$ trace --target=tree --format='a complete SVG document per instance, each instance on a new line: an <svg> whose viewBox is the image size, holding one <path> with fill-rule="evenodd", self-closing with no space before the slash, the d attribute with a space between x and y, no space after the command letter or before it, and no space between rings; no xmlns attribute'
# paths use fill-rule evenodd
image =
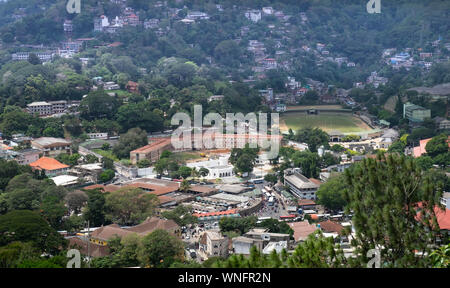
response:
<svg viewBox="0 0 450 288"><path fill-rule="evenodd" d="M139 161L138 162L137 164L138 168L146 168L151 166L151 164L150 160L147 159L143 159Z"/></svg>
<svg viewBox="0 0 450 288"><path fill-rule="evenodd" d="M423 171L427 171L429 169L433 166L433 160L430 156L424 155L421 156L415 159L416 163Z"/></svg>
<svg viewBox="0 0 450 288"><path fill-rule="evenodd" d="M66 245L66 242L62 236L58 233L36 212L25 210L16 210L0 216L0 247L16 241L29 242L41 252L46 252L55 255L60 249Z"/></svg>
<svg viewBox="0 0 450 288"><path fill-rule="evenodd" d="M294 232L286 222L280 221L276 219L267 219L260 222L262 223L257 224L257 227L262 227L267 229L271 233L279 233L288 234L292 236Z"/></svg>
<svg viewBox="0 0 450 288"><path fill-rule="evenodd" d="M347 188L345 183L345 179L344 175L340 174L340 175L333 177L326 182L321 185L316 193L318 201L317 200L318 204L322 205L328 209L335 211L339 211L343 209L347 203L344 198L345 191Z"/></svg>
<svg viewBox="0 0 450 288"><path fill-rule="evenodd" d="M404 141L399 140L397 141L396 141L388 148L388 152L393 153L393 152L401 154L403 154L406 146L403 142Z"/></svg>
<svg viewBox="0 0 450 288"><path fill-rule="evenodd" d="M164 128L164 121L162 113L160 113L151 106L150 102L146 101L147 102L131 103L121 106L118 110L116 117L117 117L117 122L121 125L123 130L126 131L129 129L137 127L144 129L149 132L153 132L160 131Z"/></svg>
<svg viewBox="0 0 450 288"><path fill-rule="evenodd" d="M112 119L116 114L119 107L119 103L115 97L110 96L102 90L99 90L94 92L89 93L87 97L86 97L81 101L79 109L81 117L88 120L92 120L102 118Z"/></svg>
<svg viewBox="0 0 450 288"><path fill-rule="evenodd" d="M439 203L439 198L442 193L442 187L437 186L431 178L423 174L421 170L413 159L395 155L378 155L376 159L366 159L345 172L348 188L345 192L345 199L348 203L346 213L353 211L353 223L356 230L356 237L352 243L358 256L355 260L362 264L367 262L367 253L369 249L380 249L383 266L392 267L423 267L428 266L429 259L424 255L429 255L431 246L437 238L439 230L434 209ZM416 255L414 251L419 251L420 255Z"/></svg>
<svg viewBox="0 0 450 288"><path fill-rule="evenodd" d="M439 155L447 153L450 151L448 141L448 136L445 134L440 134L440 135L433 137L426 145L425 149L428 155L433 158L438 156Z"/></svg>
<svg viewBox="0 0 450 288"><path fill-rule="evenodd" d="M236 42L232 40L225 40L221 42L215 47L214 52L215 57L220 63L225 64L229 66L234 66L239 65L240 61L239 60L241 56L241 53L240 48Z"/></svg>
<svg viewBox="0 0 450 288"><path fill-rule="evenodd" d="M206 177L209 173L210 171L206 168L203 167L199 169L199 175L203 177Z"/></svg>
<svg viewBox="0 0 450 288"><path fill-rule="evenodd" d="M190 189L191 187L188 181L187 180L183 180L180 185L180 186L179 190L184 192L187 193Z"/></svg>
<svg viewBox="0 0 450 288"><path fill-rule="evenodd" d="M278 179L278 177L274 174L267 174L266 176L265 174L264 180L273 184L277 183Z"/></svg>
<svg viewBox="0 0 450 288"><path fill-rule="evenodd" d="M332 150L330 151L341 153L339 152L344 152L346 150L345 147L342 146L338 144L334 144L330 149Z"/></svg>
<svg viewBox="0 0 450 288"><path fill-rule="evenodd" d="M106 195L106 217L112 222L121 225L129 225L129 226L138 224L147 218L153 215L156 207L159 203L157 196L153 194L146 193L142 189L130 187L124 187L116 191L110 193Z"/></svg>
<svg viewBox="0 0 450 288"><path fill-rule="evenodd" d="M34 210L39 209L42 201L48 196L56 196L58 201L62 200L65 195L66 191L63 187L58 187L50 180L35 180L31 174L25 173L27 174L21 174L10 180L5 190L6 203L9 211L16 210Z"/></svg>
<svg viewBox="0 0 450 288"><path fill-rule="evenodd" d="M307 150L305 151L298 151L292 154L290 159L293 163L295 167L297 167L301 168L301 173L305 176L309 178L316 178L319 176L320 170L320 164L321 160L318 154Z"/></svg>
<svg viewBox="0 0 450 288"><path fill-rule="evenodd" d="M432 263L432 267L437 268L450 268L450 243L446 245L441 247L433 251L430 255L430 256Z"/></svg>
<svg viewBox="0 0 450 288"><path fill-rule="evenodd" d="M25 260L34 258L39 256L38 250L29 242L25 243L21 242L12 242L7 245L0 248L0 268L17 268L17 266Z"/></svg>
<svg viewBox="0 0 450 288"><path fill-rule="evenodd" d="M167 219L175 221L180 227L185 226L189 224L193 224L198 222L198 221L197 217L193 216L192 217L193 212L193 208L190 206L178 205L175 209L168 211L166 211L162 212L162 216Z"/></svg>
<svg viewBox="0 0 450 288"><path fill-rule="evenodd" d="M182 242L174 236L167 231L158 229L146 236L142 240L142 244L138 252L138 258L140 262L142 267L158 267L165 268L170 266L173 262L177 261L181 261L184 257L184 246Z"/></svg>
<svg viewBox="0 0 450 288"><path fill-rule="evenodd" d="M291 256L287 252L284 248L279 254L274 251L269 255L263 254L256 246L252 246L250 250L250 257L235 254L224 260L219 259L211 266L219 268L327 268L348 267L343 251L335 245L332 237L325 238L321 232L317 232L308 236L307 239L296 247Z"/></svg>
<svg viewBox="0 0 450 288"><path fill-rule="evenodd" d="M26 172L31 173L31 168L28 166L24 166L20 165L15 161L9 161L2 159L0 159L0 191L3 191L6 187L11 179L18 175Z"/></svg>
<svg viewBox="0 0 450 288"><path fill-rule="evenodd" d="M106 204L105 195L98 189L95 189L86 191L88 198L86 209L83 214L86 221L89 221L92 227L97 227L105 224Z"/></svg>
<svg viewBox="0 0 450 288"><path fill-rule="evenodd" d="M191 177L192 169L189 167L185 166L181 166L178 170L179 173L181 177L185 179L189 177L190 175Z"/></svg>
<svg viewBox="0 0 450 288"><path fill-rule="evenodd" d="M237 232L241 234L248 232L248 231L256 226L257 218L258 217L252 216L248 216L250 217L237 218L225 217L221 219L220 218L219 224L220 230L223 232L228 232L232 231Z"/></svg>
<svg viewBox="0 0 450 288"><path fill-rule="evenodd" d="M30 53L28 58L28 62L33 65L38 65L42 64L40 58L34 53Z"/></svg>
<svg viewBox="0 0 450 288"><path fill-rule="evenodd" d="M114 170L110 169L107 169L101 173L99 177L99 180L104 183L109 181L113 179L115 177L115 173Z"/></svg>
<svg viewBox="0 0 450 288"><path fill-rule="evenodd" d="M41 215L54 229L59 230L62 228L63 221L63 217L67 212L67 207L65 207L64 202L56 196L51 196L49 195L44 198L41 203L40 206Z"/></svg>
<svg viewBox="0 0 450 288"><path fill-rule="evenodd" d="M126 133L121 135L118 144L114 146L113 151L114 155L115 155L119 158L128 158L131 151L146 145L148 144L147 132L138 128L132 128Z"/></svg>
<svg viewBox="0 0 450 288"><path fill-rule="evenodd" d="M330 268L345 267L347 266L346 259L342 250L335 245L332 237L325 238L321 232L316 232L310 235L309 235L306 241L297 246L292 255L287 258L287 267L292 268Z"/></svg>
<svg viewBox="0 0 450 288"><path fill-rule="evenodd" d="M312 152L316 152L319 147L323 145L325 148L329 148L329 135L325 132L322 130L318 128L310 129L312 128L308 128L304 129L299 129L295 135L295 140L299 142L302 142L308 144L308 149Z"/></svg>
<svg viewBox="0 0 450 288"><path fill-rule="evenodd" d="M114 169L114 162L111 158L107 157L102 157L102 167L105 169Z"/></svg>

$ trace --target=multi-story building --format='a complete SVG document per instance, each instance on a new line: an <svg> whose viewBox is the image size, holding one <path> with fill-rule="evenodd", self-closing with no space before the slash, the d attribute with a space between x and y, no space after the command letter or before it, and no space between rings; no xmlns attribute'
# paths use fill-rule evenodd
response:
<svg viewBox="0 0 450 288"><path fill-rule="evenodd" d="M63 50L67 50L72 52L77 53L80 51L83 44L83 42L81 41L70 41L66 42L63 42L62 44L62 48Z"/></svg>
<svg viewBox="0 0 450 288"><path fill-rule="evenodd" d="M232 243L233 249L235 254L249 255L251 250L251 246L256 246L257 249L263 251L267 246L274 246L270 243L278 243L283 242L287 250L290 248L290 238L289 234L274 233L270 233L265 229L258 229L256 228L251 230L242 236L237 237L233 239Z"/></svg>
<svg viewBox="0 0 450 288"><path fill-rule="evenodd" d="M12 54L12 60L15 61L28 61L29 59L30 54L35 54L41 61L42 62L47 62L51 60L52 60L54 53L52 52L20 52Z"/></svg>
<svg viewBox="0 0 450 288"><path fill-rule="evenodd" d="M159 24L159 19L149 19L145 21L144 22L144 28L147 29L154 29L158 28Z"/></svg>
<svg viewBox="0 0 450 288"><path fill-rule="evenodd" d="M71 142L67 140L60 138L46 137L43 137L35 139L30 143L33 148L41 150L43 152L44 156L56 156L62 153L71 154L72 150L71 149Z"/></svg>
<svg viewBox="0 0 450 288"><path fill-rule="evenodd" d="M407 118L409 121L414 122L422 122L427 118L431 118L431 111L430 109L426 109L422 107L408 102L403 105L403 118Z"/></svg>
<svg viewBox="0 0 450 288"><path fill-rule="evenodd" d="M16 161L21 165L28 165L38 160L40 155L41 151L36 149L33 149L29 148L31 149L27 149L19 151L18 150L19 155L20 156L16 158Z"/></svg>
<svg viewBox="0 0 450 288"><path fill-rule="evenodd" d="M98 18L95 18L94 21L94 32L103 32L103 30L104 28L109 26L110 24L107 16L103 15Z"/></svg>
<svg viewBox="0 0 450 288"><path fill-rule="evenodd" d="M35 113L40 115L38 116L44 116L51 115L53 114L52 110L52 106L50 103L41 101L42 102L34 102L27 105L27 109L29 113L35 114Z"/></svg>
<svg viewBox="0 0 450 288"><path fill-rule="evenodd" d="M199 252L204 258L215 257L221 257L226 258L228 255L228 238L224 237L219 231L206 231L200 236L199 243Z"/></svg>
<svg viewBox="0 0 450 288"><path fill-rule="evenodd" d="M262 14L260 10L250 10L246 12L245 13L245 17L255 23L261 20Z"/></svg>
<svg viewBox="0 0 450 288"><path fill-rule="evenodd" d="M163 151L167 150L172 151L173 149L170 138L165 138L161 139L155 139L149 144L143 147L137 149L130 152L130 159L132 164L137 164L141 160L147 159L152 162L158 161Z"/></svg>
<svg viewBox="0 0 450 288"><path fill-rule="evenodd" d="M298 169L286 169L284 179L284 185L289 187L290 192L297 197L302 199L306 199L315 200L316 198L316 193L320 185L314 181L310 179L299 173Z"/></svg>
<svg viewBox="0 0 450 288"><path fill-rule="evenodd" d="M63 23L63 28L65 33L72 33L73 31L73 24L71 20L65 20L64 25Z"/></svg>
<svg viewBox="0 0 450 288"><path fill-rule="evenodd" d="M39 114L39 116L47 116L55 114L64 113L65 113L69 106L70 106L67 100L60 100L59 101L55 101L43 102L45 101L38 102L34 102L27 105L27 111L32 114Z"/></svg>

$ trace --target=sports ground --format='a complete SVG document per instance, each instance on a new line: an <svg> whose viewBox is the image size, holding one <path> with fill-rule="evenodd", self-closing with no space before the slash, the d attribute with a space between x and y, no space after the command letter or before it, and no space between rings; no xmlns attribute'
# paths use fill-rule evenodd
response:
<svg viewBox="0 0 450 288"><path fill-rule="evenodd" d="M317 115L309 115L304 112L290 112L280 115L280 129L282 133L292 129L295 133L298 129L311 128L319 128L325 131L325 132L338 131L344 134L352 134L369 133L374 130L370 127L358 117L354 116L350 113L334 112L321 112Z"/></svg>

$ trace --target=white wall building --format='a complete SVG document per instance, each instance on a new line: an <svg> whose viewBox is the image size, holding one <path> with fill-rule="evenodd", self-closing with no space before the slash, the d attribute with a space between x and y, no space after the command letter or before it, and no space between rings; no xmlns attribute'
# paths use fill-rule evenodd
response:
<svg viewBox="0 0 450 288"><path fill-rule="evenodd" d="M228 164L229 157L222 156L218 159L212 159L205 161L195 162L191 163L187 163L187 167L194 168L198 169L205 168L209 170L209 174L204 178L209 179L213 179L229 177L234 176L233 165Z"/></svg>
<svg viewBox="0 0 450 288"><path fill-rule="evenodd" d="M262 14L260 10L250 10L246 12L245 13L245 17L255 23L261 20Z"/></svg>

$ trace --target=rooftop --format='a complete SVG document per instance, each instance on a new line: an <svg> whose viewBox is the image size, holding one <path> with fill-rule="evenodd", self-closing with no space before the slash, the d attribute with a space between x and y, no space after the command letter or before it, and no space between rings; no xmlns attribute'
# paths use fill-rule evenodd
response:
<svg viewBox="0 0 450 288"><path fill-rule="evenodd" d="M34 139L32 142L32 144L39 145L44 147L51 146L62 146L71 145L71 142L66 140L62 138L46 137L42 137L40 138Z"/></svg>
<svg viewBox="0 0 450 288"><path fill-rule="evenodd" d="M294 237L295 241L304 241L307 237L318 229L315 225L309 224L308 221L302 221L300 222L293 222L287 223L291 228L294 232Z"/></svg>
<svg viewBox="0 0 450 288"><path fill-rule="evenodd" d="M57 186L64 186L69 185L76 184L78 180L78 177L69 175L61 175L59 176L58 176L50 178L56 185Z"/></svg>
<svg viewBox="0 0 450 288"><path fill-rule="evenodd" d="M59 162L59 161L53 158L46 157L42 157L36 161L29 164L33 168L45 170L49 171L62 169L69 168L70 166Z"/></svg>
<svg viewBox="0 0 450 288"><path fill-rule="evenodd" d="M330 233L334 232L340 234L344 227L338 223L330 220L326 220L328 221L319 222L320 227L324 232L328 232Z"/></svg>
<svg viewBox="0 0 450 288"><path fill-rule="evenodd" d="M301 174L296 172L293 175L285 176L285 180L286 180L298 188L303 189L319 188L319 185L313 182Z"/></svg>

